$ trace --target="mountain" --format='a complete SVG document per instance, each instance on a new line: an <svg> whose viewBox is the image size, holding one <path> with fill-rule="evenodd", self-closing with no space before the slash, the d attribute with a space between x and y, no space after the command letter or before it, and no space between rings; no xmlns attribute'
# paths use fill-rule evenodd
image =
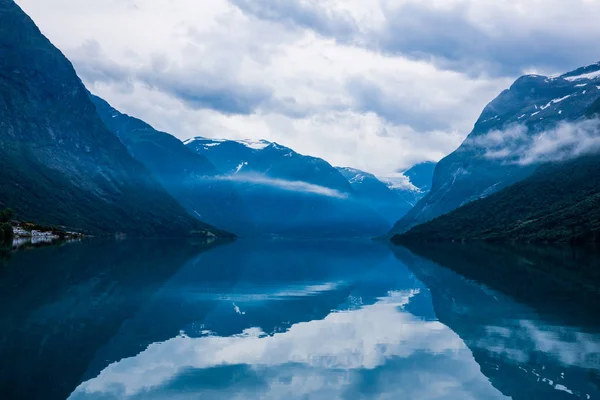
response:
<svg viewBox="0 0 600 400"><path fill-rule="evenodd" d="M70 63L41 33L32 21L12 0L0 0L0 128L0 208L7 207L16 209L18 219L30 219L41 223L63 225L93 233L107 233L122 232L138 235L187 235L194 230L206 235L223 233L208 225L195 220L172 198L143 166L132 158L118 139L107 130L98 116L85 88Z"/></svg>
<svg viewBox="0 0 600 400"><path fill-rule="evenodd" d="M219 173L216 167L204 156L193 151L172 135L158 131L144 121L119 112L102 99L92 94L91 98L105 126L119 138L132 156L143 164L160 182L165 189L192 215L208 223L239 234L248 232L250 223L243 203L230 182L214 179Z"/></svg>
<svg viewBox="0 0 600 400"><path fill-rule="evenodd" d="M348 167L337 167L336 169L347 179L354 190L356 197L375 210L391 224L395 222L407 213L414 205L420 197L421 191L416 188L407 187L401 188L391 188L372 174L356 169Z"/></svg>
<svg viewBox="0 0 600 400"><path fill-rule="evenodd" d="M194 151L207 157L224 174L246 175L252 173L260 174L268 177L290 181L300 181L333 189L346 194L352 193L352 189L349 183L337 170L324 160L316 157L302 155L289 148L276 143L263 140L254 141L250 140L216 140L197 137L184 142Z"/></svg>
<svg viewBox="0 0 600 400"><path fill-rule="evenodd" d="M437 163L429 161L427 162L423 162L415 165L409 169L403 172L403 175L407 177L414 186L418 188L423 192L428 192L431 188L434 173Z"/></svg>
<svg viewBox="0 0 600 400"><path fill-rule="evenodd" d="M564 159L540 164L529 177L485 198L471 202L447 214L443 215L393 238L395 242L408 241L459 241L472 240L538 242L600 242L600 160L596 152L600 149L600 126L599 115L600 93L597 93L598 98L582 113L582 117L570 126L578 127L580 134L568 139L576 139L574 145L578 148L587 145L581 153L570 154L570 142L561 142L560 153ZM563 126L562 135L572 132Z"/></svg>
<svg viewBox="0 0 600 400"><path fill-rule="evenodd" d="M529 75L519 78L509 89L504 91L484 109L473 130L457 150L439 162L435 169L431 191L403 218L393 228L389 236L405 232L417 225L434 219L474 200L486 197L530 176L542 162L553 158L543 146L546 142L559 148L569 123L580 120L600 96L600 62L556 77Z"/></svg>
<svg viewBox="0 0 600 400"><path fill-rule="evenodd" d="M266 141L234 140L219 140L196 137L185 142L189 148L206 157L222 172L221 180L232 182L250 213L256 231L263 234L280 236L365 237L384 234L390 224L359 198L346 178L336 169L325 161L319 158L302 155L280 144Z"/></svg>
<svg viewBox="0 0 600 400"><path fill-rule="evenodd" d="M486 198L469 203L450 213L418 226L401 235L393 236L392 241L396 242L419 241L459 241L472 240L538 242L600 242L600 161L597 155L591 155L559 163L554 163L542 166L532 176Z"/></svg>

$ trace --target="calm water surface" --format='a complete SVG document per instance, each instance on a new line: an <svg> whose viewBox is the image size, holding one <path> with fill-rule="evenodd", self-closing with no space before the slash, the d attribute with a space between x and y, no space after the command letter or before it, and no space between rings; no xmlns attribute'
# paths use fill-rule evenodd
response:
<svg viewBox="0 0 600 400"><path fill-rule="evenodd" d="M593 289L600 265L596 256L568 249L526 249L456 246L403 249L367 241L345 242L240 241L219 246L175 241L92 241L6 254L0 260L0 397L4 399L339 399L600 399L600 320L598 296Z"/></svg>

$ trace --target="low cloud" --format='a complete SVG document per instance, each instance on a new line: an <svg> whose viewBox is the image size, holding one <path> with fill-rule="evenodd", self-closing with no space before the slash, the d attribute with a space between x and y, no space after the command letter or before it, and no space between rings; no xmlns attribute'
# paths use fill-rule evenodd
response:
<svg viewBox="0 0 600 400"><path fill-rule="evenodd" d="M309 183L301 181L292 181L270 178L263 175L255 175L244 174L240 175L225 175L217 177L216 179L228 181L254 184L268 186L286 191L313 194L328 197L344 199L348 197L347 194L334 189Z"/></svg>
<svg viewBox="0 0 600 400"><path fill-rule="evenodd" d="M600 120L594 119L569 123L563 122L550 129L537 133L532 131L524 125L513 125L504 130L494 130L484 135L468 139L467 144L482 149L486 158L497 160L511 164L528 165L537 163L562 161L593 153L600 150Z"/></svg>

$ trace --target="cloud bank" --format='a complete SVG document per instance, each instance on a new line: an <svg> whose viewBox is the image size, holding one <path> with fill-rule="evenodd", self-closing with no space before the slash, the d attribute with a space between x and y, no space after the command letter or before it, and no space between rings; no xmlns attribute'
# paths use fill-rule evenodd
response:
<svg viewBox="0 0 600 400"><path fill-rule="evenodd" d="M469 141L470 145L483 149L485 157L513 164L528 165L545 162L554 162L568 160L582 155L595 153L600 151L600 120L595 119L572 122L563 122L550 129L539 132L532 132L524 125L513 125L504 130L494 130L484 135L476 137Z"/></svg>
<svg viewBox="0 0 600 400"><path fill-rule="evenodd" d="M90 90L109 101L115 107L181 139L198 136L233 139L263 139L285 143L298 152L323 158L335 165L348 165L382 176L427 160L437 161L460 145L486 104L524 72L560 72L597 61L589 56L600 53L599 1L564 0L498 2L494 0L436 0L427 2L412 0L203 0L126 0L17 0L54 44L67 55Z"/></svg>
<svg viewBox="0 0 600 400"><path fill-rule="evenodd" d="M301 181L293 181L271 178L263 175L243 174L237 174L233 175L222 175L215 178L219 180L229 181L267 186L287 191L303 193L343 199L347 198L348 194L334 189L309 183Z"/></svg>

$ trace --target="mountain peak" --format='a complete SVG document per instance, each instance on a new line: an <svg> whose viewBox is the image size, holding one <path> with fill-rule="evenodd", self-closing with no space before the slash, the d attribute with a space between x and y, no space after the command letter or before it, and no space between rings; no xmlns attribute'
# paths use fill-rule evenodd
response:
<svg viewBox="0 0 600 400"><path fill-rule="evenodd" d="M262 150L270 146L277 148L284 147L272 142L262 139L258 140L252 139L222 139L208 138L200 136L196 136L196 137L188 139L182 142L187 145L197 142L195 143L201 144L208 147L216 146L226 142L235 143L242 145L250 149L255 150Z"/></svg>
<svg viewBox="0 0 600 400"><path fill-rule="evenodd" d="M248 139L242 139L238 140L232 140L254 150L262 150L274 143L265 140L263 139L258 140Z"/></svg>

